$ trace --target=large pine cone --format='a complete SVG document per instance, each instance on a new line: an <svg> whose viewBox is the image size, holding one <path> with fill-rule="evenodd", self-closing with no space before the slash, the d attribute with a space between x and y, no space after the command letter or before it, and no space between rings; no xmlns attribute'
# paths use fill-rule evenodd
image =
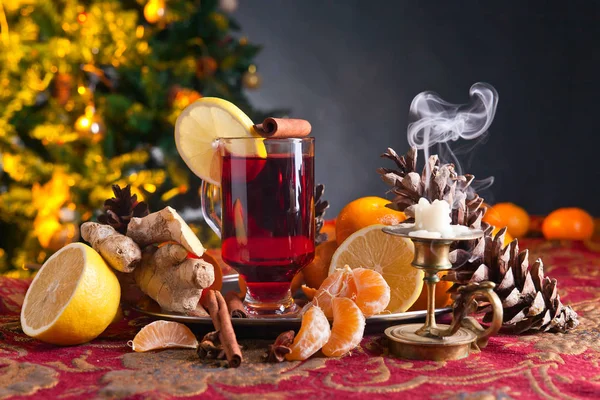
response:
<svg viewBox="0 0 600 400"><path fill-rule="evenodd" d="M496 235L492 237L492 226L485 230L484 237L471 243L465 243L464 248L458 248L451 252L450 258L455 268L446 278L458 282L449 291L456 291L458 285L488 280L496 283L495 291L502 301L504 312L503 330L512 333L520 333L532 330L558 332L566 332L578 325L577 314L571 307L563 305L557 291L557 280L544 276L542 259L538 258L530 267L528 250L519 251L518 240L513 240L508 246L503 246L506 227L499 231ZM492 320L489 313L484 317L484 321Z"/></svg>
<svg viewBox="0 0 600 400"><path fill-rule="evenodd" d="M395 162L397 169L379 168L378 172L384 181L393 188L389 191L396 195L389 207L404 212L410 217L415 217L412 208L422 196L431 202L436 199L445 200L452 206L452 223L484 230L484 236L478 240L455 242L450 256L454 270L444 278L457 282L449 291L455 292L458 285L487 280L496 283L495 291L502 301L504 310L503 330L514 333L520 333L532 330L558 332L565 332L578 325L577 314L571 307L563 305L557 292L557 281L544 276L542 259L538 259L529 267L528 250L519 252L518 243L516 239L507 246L503 247L505 227L496 236L492 236L493 227L481 221L487 209L482 206L483 200L470 186L474 179L473 175L457 175L453 164L441 164L436 154L431 156L421 174L416 172L417 151L412 147L405 156L400 156L391 148L381 156ZM485 320L491 316L486 314Z"/></svg>

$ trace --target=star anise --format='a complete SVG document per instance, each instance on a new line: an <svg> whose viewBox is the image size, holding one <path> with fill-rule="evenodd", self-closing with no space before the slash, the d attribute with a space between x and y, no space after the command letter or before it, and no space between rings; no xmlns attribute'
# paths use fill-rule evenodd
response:
<svg viewBox="0 0 600 400"><path fill-rule="evenodd" d="M265 360L272 363L281 362L285 361L285 355L290 353L291 349L290 347L293 342L295 334L296 333L292 330L281 333L277 338L273 344L269 346L269 350L267 354L265 354Z"/></svg>
<svg viewBox="0 0 600 400"><path fill-rule="evenodd" d="M219 337L219 331L214 331L208 333L204 336L197 349L197 353L200 359L217 359L222 352L224 353L220 344Z"/></svg>

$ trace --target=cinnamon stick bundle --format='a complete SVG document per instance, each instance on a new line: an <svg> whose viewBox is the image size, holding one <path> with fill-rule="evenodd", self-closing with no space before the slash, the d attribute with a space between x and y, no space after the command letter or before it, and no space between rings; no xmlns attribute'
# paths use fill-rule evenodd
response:
<svg viewBox="0 0 600 400"><path fill-rule="evenodd" d="M226 302L232 318L248 318L248 315L243 304L242 300L239 296L237 292L233 291L229 291L231 292L226 293L224 297Z"/></svg>
<svg viewBox="0 0 600 400"><path fill-rule="evenodd" d="M307 121L302 119L280 118L275 118L269 117L264 120L262 124L258 124L254 125L255 131L262 136L268 138L299 138L308 136L311 132L311 124Z"/></svg>
<svg viewBox="0 0 600 400"><path fill-rule="evenodd" d="M209 290L206 296L202 301L202 305L208 312L213 322L215 330L218 331L219 340L224 350L230 367L236 368L241 365L243 358L231 321L231 317L225 300L219 291Z"/></svg>

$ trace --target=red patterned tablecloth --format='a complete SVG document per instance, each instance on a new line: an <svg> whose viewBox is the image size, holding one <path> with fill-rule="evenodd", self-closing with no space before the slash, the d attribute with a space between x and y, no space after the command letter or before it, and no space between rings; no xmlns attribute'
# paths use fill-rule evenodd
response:
<svg viewBox="0 0 600 400"><path fill-rule="evenodd" d="M314 357L305 362L288 362L277 364L259 363L265 342L243 341L247 362L237 370L203 365L192 350L171 350L148 353L134 353L126 344L142 326L149 322L149 318L125 310L126 318L108 328L102 336L87 344L69 347L58 347L42 343L24 335L19 324L20 307L28 285L28 281L0 278L0 399L9 397L20 398L157 398L186 397L252 399L290 398L317 399L329 398L410 399L529 399L600 398L600 253L589 250L580 243L554 244L540 240L530 240L522 244L530 249L533 257L543 256L547 275L558 279L562 299L579 313L581 325L569 334L543 334L493 337L485 350L464 360L444 362L420 362L397 359L388 355L381 335L366 336L359 349L342 359Z"/></svg>

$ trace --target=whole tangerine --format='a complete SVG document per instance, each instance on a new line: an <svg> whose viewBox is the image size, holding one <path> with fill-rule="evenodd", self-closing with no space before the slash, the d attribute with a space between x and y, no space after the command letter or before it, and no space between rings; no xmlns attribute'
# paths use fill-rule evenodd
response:
<svg viewBox="0 0 600 400"><path fill-rule="evenodd" d="M523 208L511 203L499 203L488 209L483 219L483 221L497 228L501 228L506 226L510 235L517 238L524 236L528 232L530 223L530 216Z"/></svg>
<svg viewBox="0 0 600 400"><path fill-rule="evenodd" d="M323 233L327 234L327 241L334 240L334 242L336 238L335 233L336 228L335 225L336 220L334 219L330 219L332 220L326 220L324 223L322 228L320 232Z"/></svg>
<svg viewBox="0 0 600 400"><path fill-rule="evenodd" d="M508 231L506 231L505 234L503 244L503 246L506 246L510 244L514 239ZM495 227L492 232L492 237L495 237L497 233L502 229L498 227Z"/></svg>
<svg viewBox="0 0 600 400"><path fill-rule="evenodd" d="M300 289L304 281L304 276L303 271L299 271L293 278L290 285L290 289L293 296Z"/></svg>
<svg viewBox="0 0 600 400"><path fill-rule="evenodd" d="M444 280L440 280L437 284L435 290L435 308L442 308L448 306L452 303L451 294L447 292L452 286L453 282ZM407 311L427 310L427 303L428 291L426 286L424 282L422 291L418 298L415 302ZM441 277L448 274L446 272L442 272L437 275Z"/></svg>
<svg viewBox="0 0 600 400"><path fill-rule="evenodd" d="M335 224L336 240L338 245L355 232L365 227L377 224L391 225L395 225L403 222L406 218L405 213L385 207L392 202L386 199L374 196L370 196L357 199L349 203L340 211Z"/></svg>
<svg viewBox="0 0 600 400"><path fill-rule="evenodd" d="M542 224L542 233L546 239L586 240L591 238L594 232L594 220L590 214L580 208L571 207L573 208L561 208L554 211L545 218Z"/></svg>
<svg viewBox="0 0 600 400"><path fill-rule="evenodd" d="M315 250L315 256L312 262L301 270L302 275L303 273L304 281L308 287L318 289L322 283L327 278L329 271L332 257L338 246L336 240L332 239L318 245Z"/></svg>

